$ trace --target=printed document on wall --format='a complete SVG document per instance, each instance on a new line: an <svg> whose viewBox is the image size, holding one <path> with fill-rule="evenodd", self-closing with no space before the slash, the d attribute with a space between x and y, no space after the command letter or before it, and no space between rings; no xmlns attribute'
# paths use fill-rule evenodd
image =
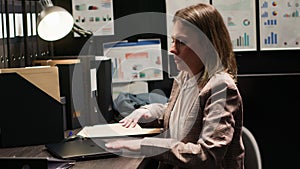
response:
<svg viewBox="0 0 300 169"><path fill-rule="evenodd" d="M113 1L111 0L72 0L72 6L73 16L75 24L84 29L85 30L92 31L94 36L110 35L114 35L114 29L113 8ZM74 36L80 36L75 33L74 32Z"/></svg>
<svg viewBox="0 0 300 169"><path fill-rule="evenodd" d="M160 39L149 39L147 40L139 40L136 42L131 42L125 41L104 43L103 46L104 55L111 58L113 70L112 71L112 82L115 83L129 82L140 81L161 80L163 79L162 66L162 57L161 44Z"/></svg>
<svg viewBox="0 0 300 169"><path fill-rule="evenodd" d="M212 0L212 5L214 5L221 14L230 34L232 44L235 51L252 51L257 50L257 46L256 23L256 19L255 0L225 0L227 1L221 0Z"/></svg>
<svg viewBox="0 0 300 169"><path fill-rule="evenodd" d="M261 50L277 50L300 49L300 13L299 15L300 9L300 0L295 0L283 1L259 0L260 14L260 38Z"/></svg>

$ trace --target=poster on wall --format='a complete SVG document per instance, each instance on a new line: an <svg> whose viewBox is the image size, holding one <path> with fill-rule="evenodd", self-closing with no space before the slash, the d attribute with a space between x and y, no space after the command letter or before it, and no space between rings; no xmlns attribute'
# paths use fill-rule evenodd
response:
<svg viewBox="0 0 300 169"><path fill-rule="evenodd" d="M175 0L177 1L171 0L166 0L166 13L167 17L166 19L167 23L167 27L168 45L168 50L171 46L172 39L171 38L173 24L172 21L174 15L176 11L180 9L191 5L196 4L201 2L202 3L209 3L209 0Z"/></svg>
<svg viewBox="0 0 300 169"><path fill-rule="evenodd" d="M260 42L261 50L283 50L296 49L300 49L300 19L299 15L300 5L300 0L290 0L286 1L272 0L259 0L260 14Z"/></svg>
<svg viewBox="0 0 300 169"><path fill-rule="evenodd" d="M93 32L93 35L96 36L110 35L114 35L114 27L113 8L113 4L112 0L72 0L72 11L75 24L84 29ZM74 37L79 36L78 34L74 33Z"/></svg>
<svg viewBox="0 0 300 169"><path fill-rule="evenodd" d="M233 45L234 51L252 51L257 50L256 17L255 0L225 0L227 1L221 0L212 0L212 4L216 7L223 17L225 23L231 36L231 40Z"/></svg>

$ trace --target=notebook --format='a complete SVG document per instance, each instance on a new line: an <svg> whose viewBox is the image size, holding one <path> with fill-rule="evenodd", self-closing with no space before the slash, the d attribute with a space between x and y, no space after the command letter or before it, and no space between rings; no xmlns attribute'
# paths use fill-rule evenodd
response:
<svg viewBox="0 0 300 169"><path fill-rule="evenodd" d="M105 148L105 143L103 140L99 139L79 138L71 141L64 141L57 143L50 144L46 144L45 146L50 154L51 154L55 157L61 159L79 160L85 160L95 158L102 158L115 157L120 155L121 154L121 150L109 150Z"/></svg>

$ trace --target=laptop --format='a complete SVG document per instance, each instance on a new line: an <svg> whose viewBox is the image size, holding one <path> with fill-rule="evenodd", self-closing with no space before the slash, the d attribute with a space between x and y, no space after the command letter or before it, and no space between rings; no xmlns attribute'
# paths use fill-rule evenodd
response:
<svg viewBox="0 0 300 169"><path fill-rule="evenodd" d="M81 138L77 138L77 139L69 141L63 141L58 143L46 144L45 146L50 154L51 154L55 157L61 159L75 160L77 161L81 160L85 160L97 158L106 158L119 156L121 154L121 150L109 150L105 148L105 141L99 139Z"/></svg>

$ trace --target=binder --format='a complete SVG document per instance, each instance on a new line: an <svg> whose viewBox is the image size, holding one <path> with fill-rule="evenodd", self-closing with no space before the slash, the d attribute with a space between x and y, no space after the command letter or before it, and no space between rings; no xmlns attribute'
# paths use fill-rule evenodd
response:
<svg viewBox="0 0 300 169"><path fill-rule="evenodd" d="M25 56L24 49L24 44L23 37L15 37L11 39L10 40L10 68L12 68L25 67L24 56Z"/></svg>
<svg viewBox="0 0 300 169"><path fill-rule="evenodd" d="M49 44L50 43L44 40L39 37L38 38L38 50L39 50L38 52L38 56L45 57L50 55Z"/></svg>
<svg viewBox="0 0 300 169"><path fill-rule="evenodd" d="M5 66L5 62L4 64L5 58L4 43L4 29L3 24L4 26L3 21L3 15L4 14L0 13L0 33L1 31L0 36L0 68L4 68ZM2 1L0 1L0 8L2 12Z"/></svg>
<svg viewBox="0 0 300 169"><path fill-rule="evenodd" d="M7 31L8 33L8 27L7 23L8 17L8 7L7 7L8 5L6 1L4 0L0 0L1 4L0 5L1 5L2 17L1 15L2 19L2 24L1 22L2 26L3 37L2 41L3 41L4 62L4 67L9 67L9 41L7 40L9 40L8 36L9 38Z"/></svg>
<svg viewBox="0 0 300 169"><path fill-rule="evenodd" d="M5 61L4 63L5 59L5 55L4 46L3 38L0 38L0 68L5 68ZM0 24L2 24L1 22Z"/></svg>

